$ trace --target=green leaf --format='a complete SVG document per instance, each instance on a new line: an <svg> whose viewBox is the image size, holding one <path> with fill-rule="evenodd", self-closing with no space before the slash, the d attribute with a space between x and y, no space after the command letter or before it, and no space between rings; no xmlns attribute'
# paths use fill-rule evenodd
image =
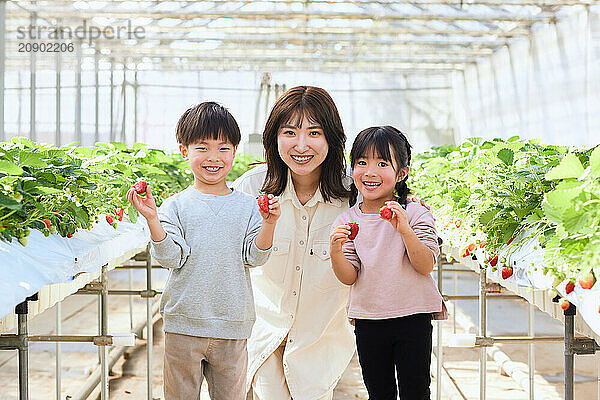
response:
<svg viewBox="0 0 600 400"><path fill-rule="evenodd" d="M50 187L40 186L34 188L29 192L34 193L47 195L52 194L58 194L63 192L62 190Z"/></svg>
<svg viewBox="0 0 600 400"><path fill-rule="evenodd" d="M508 166L512 165L514 161L514 153L511 149L505 148L498 152L497 156L502 162Z"/></svg>
<svg viewBox="0 0 600 400"><path fill-rule="evenodd" d="M115 168L123 173L124 176L127 177L131 176L133 172L132 171L131 167L125 164L121 163L115 165Z"/></svg>
<svg viewBox="0 0 600 400"><path fill-rule="evenodd" d="M514 142L519 140L519 136L513 136L509 138L506 140L509 142Z"/></svg>
<svg viewBox="0 0 600 400"><path fill-rule="evenodd" d="M8 175L20 175L23 173L23 169L19 167L19 166L12 162L4 160L0 160L0 172L4 172Z"/></svg>
<svg viewBox="0 0 600 400"><path fill-rule="evenodd" d="M21 203L20 203L13 198L9 196L3 195L5 194L0 194L0 207L2 207L15 210L21 209L22 207Z"/></svg>
<svg viewBox="0 0 600 400"><path fill-rule="evenodd" d="M592 176L596 177L600 177L600 145L594 149L590 157L590 172Z"/></svg>
<svg viewBox="0 0 600 400"><path fill-rule="evenodd" d="M482 214L479 218L479 220L482 225L486 225L490 223L498 213L501 210L497 208L493 208L488 210Z"/></svg>
<svg viewBox="0 0 600 400"><path fill-rule="evenodd" d="M19 156L19 163L23 166L30 166L36 168L45 168L49 165L42 159L42 157L39 153L22 151Z"/></svg>
<svg viewBox="0 0 600 400"><path fill-rule="evenodd" d="M12 142L16 144L22 144L26 147L32 148L36 147L36 144L29 139L24 137L14 137L13 139L12 137Z"/></svg>
<svg viewBox="0 0 600 400"><path fill-rule="evenodd" d="M129 219L132 223L136 223L138 216L138 212L133 205L129 205L127 209L127 214Z"/></svg>
<svg viewBox="0 0 600 400"><path fill-rule="evenodd" d="M549 171L545 176L546 180L551 180L573 178L578 178L584 173L584 169L578 157L571 153L564 156L560 163Z"/></svg>

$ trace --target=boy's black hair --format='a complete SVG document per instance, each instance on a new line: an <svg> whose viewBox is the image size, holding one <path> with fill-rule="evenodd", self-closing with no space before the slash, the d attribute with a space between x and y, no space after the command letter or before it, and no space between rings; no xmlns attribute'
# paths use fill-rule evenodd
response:
<svg viewBox="0 0 600 400"><path fill-rule="evenodd" d="M204 102L186 110L180 118L177 125L176 136L178 143L187 146L205 139L222 139L227 141L237 147L241 139L240 129L236 121L229 111L221 105L215 102Z"/></svg>
<svg viewBox="0 0 600 400"><path fill-rule="evenodd" d="M392 153L398 169L400 169L410 165L411 155L411 146L403 133L397 129L391 126L380 126L378 127L370 127L360 132L355 139L350 154L351 167L353 169L357 160L367 156L369 152L393 165L392 160ZM406 183L408 176L395 184L395 193L397 197L397 202L405 206L407 201L407 197L410 191ZM350 205L354 205L356 202L358 191L354 183L352 183L351 188Z"/></svg>

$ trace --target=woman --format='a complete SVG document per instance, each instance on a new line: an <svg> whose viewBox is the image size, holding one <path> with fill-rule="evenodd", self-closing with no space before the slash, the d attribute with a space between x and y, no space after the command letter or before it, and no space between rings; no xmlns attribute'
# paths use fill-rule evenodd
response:
<svg viewBox="0 0 600 400"><path fill-rule="evenodd" d="M238 189L256 196L260 192L269 193L280 197L281 216L275 232L274 242L270 259L263 267L251 270L257 317L248 345L249 361L247 387L253 386L254 400L328 400L333 398L333 390L353 355L355 348L352 330L346 317L345 308L348 296L348 288L339 282L332 271L329 252L329 235L331 224L337 216L348 208L349 178L345 177L344 145L346 139L336 106L327 92L317 87L299 86L286 91L276 102L267 121L263 135L266 163L247 172L233 184Z"/></svg>

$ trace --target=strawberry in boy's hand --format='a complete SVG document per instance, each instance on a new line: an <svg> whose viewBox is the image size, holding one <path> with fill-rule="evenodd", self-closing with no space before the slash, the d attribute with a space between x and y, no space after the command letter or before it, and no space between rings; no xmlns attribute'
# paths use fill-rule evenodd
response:
<svg viewBox="0 0 600 400"><path fill-rule="evenodd" d="M379 213L380 217L386 220L388 220L392 219L393 215L393 211L387 206L383 206L379 211Z"/></svg>
<svg viewBox="0 0 600 400"><path fill-rule="evenodd" d="M356 222L350 222L346 224L350 227L350 234L348 237L349 240L354 240L356 237L359 231L359 224Z"/></svg>
<svg viewBox="0 0 600 400"><path fill-rule="evenodd" d="M263 194L258 197L258 204L261 211L266 214L269 213L269 195L267 194Z"/></svg>
<svg viewBox="0 0 600 400"><path fill-rule="evenodd" d="M140 181L133 185L133 189L137 192L136 193L141 195L142 194L146 193L147 189L147 183L144 181Z"/></svg>

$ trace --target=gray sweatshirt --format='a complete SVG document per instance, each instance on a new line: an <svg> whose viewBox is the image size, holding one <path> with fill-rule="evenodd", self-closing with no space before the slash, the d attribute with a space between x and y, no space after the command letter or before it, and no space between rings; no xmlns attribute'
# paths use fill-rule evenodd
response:
<svg viewBox="0 0 600 400"><path fill-rule="evenodd" d="M181 192L165 200L158 211L159 219L168 236L160 242L152 242L151 254L163 267L170 268L170 273L161 300L160 311L163 316L164 331L195 336L228 339L244 339L249 337L255 318L254 303L248 268L266 263L271 249L263 251L257 248L254 240L260 229L262 222L256 199L236 190L225 196L204 194L191 186Z"/></svg>

